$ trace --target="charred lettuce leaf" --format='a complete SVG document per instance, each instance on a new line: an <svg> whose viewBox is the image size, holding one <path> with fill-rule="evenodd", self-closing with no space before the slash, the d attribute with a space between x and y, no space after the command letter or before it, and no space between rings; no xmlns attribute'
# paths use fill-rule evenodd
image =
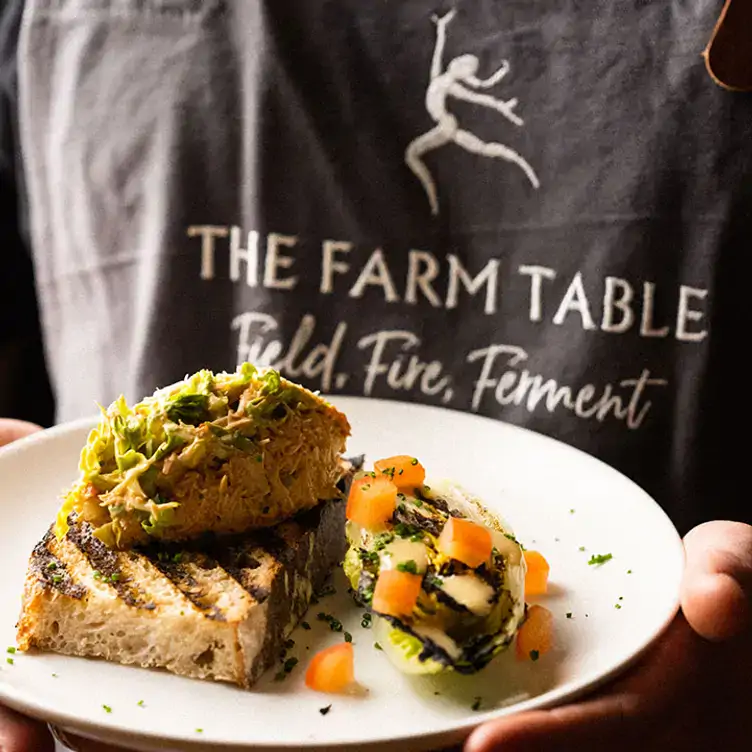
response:
<svg viewBox="0 0 752 752"><path fill-rule="evenodd" d="M431 487L417 489L411 494L401 494L389 530L375 535L348 521L346 533L350 546L343 563L344 571L360 603L367 608L371 607L374 588L383 566L406 566L394 556L401 551L405 557L418 546L424 547L427 565L422 573L421 593L413 613L403 619L373 612L373 620L377 640L392 662L404 673L429 675L447 672L470 674L480 671L511 643L524 617L524 589L525 567L522 549L509 528L460 487L450 483L432 482ZM495 548L490 561L472 570L461 563L444 556L437 547L437 539L450 516L467 518L486 526L491 530ZM470 592L457 588L457 583L472 584Z"/></svg>

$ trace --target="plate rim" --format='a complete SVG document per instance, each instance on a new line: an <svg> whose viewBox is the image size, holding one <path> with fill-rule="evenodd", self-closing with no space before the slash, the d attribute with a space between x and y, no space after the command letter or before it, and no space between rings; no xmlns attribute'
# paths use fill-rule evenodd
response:
<svg viewBox="0 0 752 752"><path fill-rule="evenodd" d="M475 728L489 722L535 708L542 710L578 701L581 697L602 687L627 671L641 660L665 634L680 611L680 587L667 607L663 621L645 644L605 672L585 675L572 686L568 685L547 691L543 700L539 695L502 708L497 708L452 721L451 727L430 731L424 730L376 739L305 740L229 743L217 740L165 735L155 731L134 730L109 719L109 724L82 718L72 713L54 711L31 698L23 699L27 693L12 692L13 686L0 680L0 702L9 708L90 739L124 745L147 752L163 749L166 741L177 751L194 752L198 750L216 749L228 752L276 752L297 749L332 749L341 752L361 750L430 750L437 744L458 743L467 738ZM680 569L682 576L685 568L685 555L682 539L667 513L649 493L624 473L584 450L531 428L516 425L504 420L444 406L422 404L408 401L345 395L321 395L345 412L347 403L397 405L440 415L447 412L490 423L512 433L519 432L532 436L562 451L578 455L617 476L652 505L652 512L674 532L674 543L681 560ZM54 441L57 437L92 428L100 418L94 414L51 426L0 448L0 464L36 444Z"/></svg>

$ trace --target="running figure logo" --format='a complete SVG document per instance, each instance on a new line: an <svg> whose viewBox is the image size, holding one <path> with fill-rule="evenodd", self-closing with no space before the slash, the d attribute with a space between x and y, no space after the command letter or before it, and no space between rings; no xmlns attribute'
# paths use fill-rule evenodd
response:
<svg viewBox="0 0 752 752"><path fill-rule="evenodd" d="M471 153L486 157L502 159L518 166L525 174L534 188L538 188L540 184L535 172L525 159L505 144L484 142L472 133L459 127L457 119L447 108L447 100L451 97L497 111L515 126L523 126L523 120L513 111L519 101L515 98L504 101L478 91L492 88L506 76L510 68L508 61L503 60L500 68L487 79L480 79L476 76L479 66L479 59L475 55L465 54L454 58L444 71L442 61L446 40L446 29L456 14L453 10L443 16L431 18L437 27L437 37L431 65L431 79L426 93L425 102L427 111L436 124L433 128L410 143L405 152L405 162L421 183L427 195L432 214L437 215L439 211L437 192L434 180L422 157L427 153L453 142Z"/></svg>

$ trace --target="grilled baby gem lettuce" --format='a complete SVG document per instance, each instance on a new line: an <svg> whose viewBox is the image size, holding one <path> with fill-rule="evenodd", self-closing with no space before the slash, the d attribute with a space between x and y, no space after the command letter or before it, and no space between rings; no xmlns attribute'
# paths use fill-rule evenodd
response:
<svg viewBox="0 0 752 752"><path fill-rule="evenodd" d="M432 486L400 491L392 520L386 529L369 530L350 520L346 529L349 546L344 562L344 570L360 601L374 612L375 638L396 666L407 674L433 674L451 671L468 674L479 671L512 642L523 620L525 564L521 548L507 527L458 485L432 482ZM490 531L492 543L491 554L476 566L469 566L445 553L446 547L440 537L451 517L475 523ZM400 609L381 606L381 612L372 605L381 573L391 569L421 576L421 588L410 614L396 614ZM397 593L394 602L403 604L407 600ZM406 584L414 583L414 578L405 577Z"/></svg>
<svg viewBox="0 0 752 752"><path fill-rule="evenodd" d="M124 549L158 538L174 540L194 538L206 532L231 533L275 524L324 500L339 496L335 486L343 472L341 458L350 429L346 417L315 394L282 378L277 371L242 364L235 373L217 373L203 370L130 407L122 396L103 411L99 423L91 432L80 456L80 477L66 496L55 525L58 537L66 533L69 513L75 512L94 527L97 536L110 547Z"/></svg>

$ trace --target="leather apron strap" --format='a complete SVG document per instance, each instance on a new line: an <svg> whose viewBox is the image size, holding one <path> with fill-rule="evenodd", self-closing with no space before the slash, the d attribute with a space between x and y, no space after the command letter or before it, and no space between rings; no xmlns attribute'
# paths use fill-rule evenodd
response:
<svg viewBox="0 0 752 752"><path fill-rule="evenodd" d="M735 91L752 91L752 0L726 0L725 4L704 54L707 70L716 83L724 88Z"/></svg>

